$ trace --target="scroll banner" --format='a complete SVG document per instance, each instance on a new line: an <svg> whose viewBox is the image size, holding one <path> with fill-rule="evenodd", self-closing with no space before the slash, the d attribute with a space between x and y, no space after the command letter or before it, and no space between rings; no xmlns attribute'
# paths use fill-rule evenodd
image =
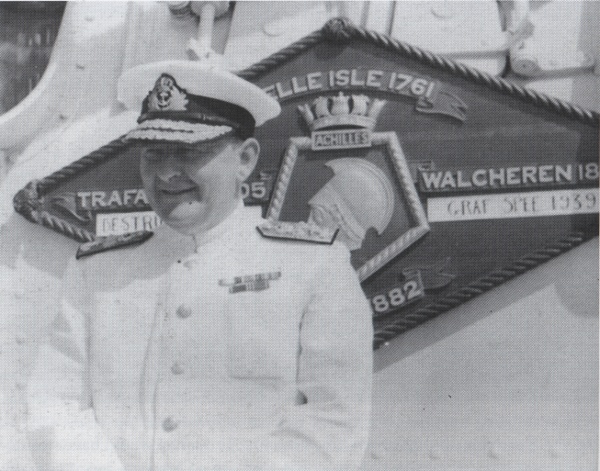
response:
<svg viewBox="0 0 600 471"><path fill-rule="evenodd" d="M313 71L264 87L264 91L281 101L297 98L316 92L325 92L334 90L355 90L373 92L377 91L391 93L416 99L416 110L425 113L448 115L462 121L466 118L466 105L459 97L444 89L440 82L428 76L416 74L410 70L401 68L394 70L356 68L344 69L321 71Z"/></svg>

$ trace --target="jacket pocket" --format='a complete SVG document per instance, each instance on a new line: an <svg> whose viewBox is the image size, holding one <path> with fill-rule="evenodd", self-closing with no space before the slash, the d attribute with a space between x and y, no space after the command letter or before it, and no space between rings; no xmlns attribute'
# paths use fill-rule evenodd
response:
<svg viewBox="0 0 600 471"><path fill-rule="evenodd" d="M280 379L295 373L295 356L298 340L298 329L294 327L294 314L291 307L283 299L274 297L272 293L265 291L252 291L232 294L226 304L225 315L228 373L235 378L247 378Z"/></svg>

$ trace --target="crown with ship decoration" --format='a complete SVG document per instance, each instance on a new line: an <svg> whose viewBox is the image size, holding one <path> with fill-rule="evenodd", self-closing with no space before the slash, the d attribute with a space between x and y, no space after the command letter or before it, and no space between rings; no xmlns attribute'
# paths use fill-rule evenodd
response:
<svg viewBox="0 0 600 471"><path fill-rule="evenodd" d="M378 99L372 99L365 95L345 95L341 92L336 96L321 96L314 100L312 104L306 104L298 106L298 110L306 121L311 131L315 131L326 128L337 127L359 127L366 128L370 130L374 129L377 119L386 101Z"/></svg>

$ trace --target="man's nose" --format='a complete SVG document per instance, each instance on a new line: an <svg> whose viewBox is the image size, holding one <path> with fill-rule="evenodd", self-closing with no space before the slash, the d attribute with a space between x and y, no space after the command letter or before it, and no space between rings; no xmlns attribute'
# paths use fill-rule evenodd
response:
<svg viewBox="0 0 600 471"><path fill-rule="evenodd" d="M156 175L164 181L168 181L174 177L178 177L182 175L182 165L177 157L169 156L162 159L156 168Z"/></svg>

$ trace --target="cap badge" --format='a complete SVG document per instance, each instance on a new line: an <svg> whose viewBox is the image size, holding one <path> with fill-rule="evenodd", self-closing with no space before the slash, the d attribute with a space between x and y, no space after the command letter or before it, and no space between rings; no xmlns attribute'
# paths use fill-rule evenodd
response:
<svg viewBox="0 0 600 471"><path fill-rule="evenodd" d="M185 91L178 86L174 78L166 74L162 74L157 80L153 89L148 98L148 111L186 111L187 109L188 100Z"/></svg>

